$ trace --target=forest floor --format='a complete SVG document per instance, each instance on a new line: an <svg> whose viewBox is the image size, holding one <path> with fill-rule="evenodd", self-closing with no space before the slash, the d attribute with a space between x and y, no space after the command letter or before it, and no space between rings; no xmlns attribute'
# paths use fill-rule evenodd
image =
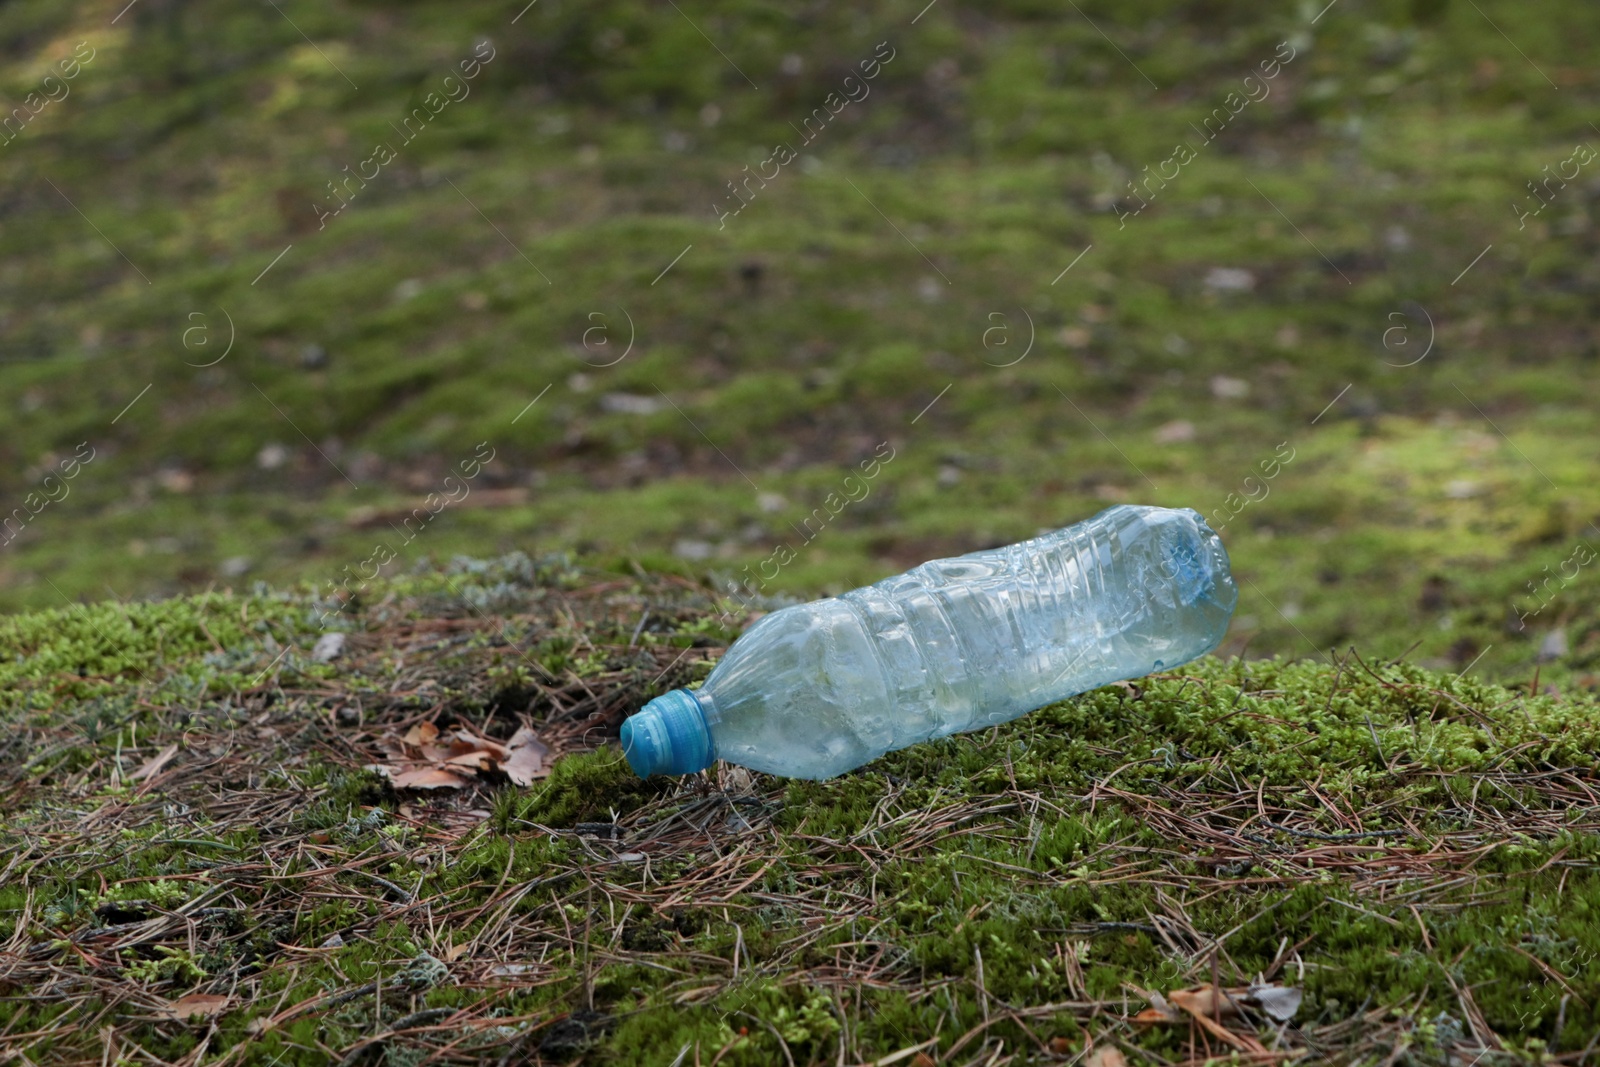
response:
<svg viewBox="0 0 1600 1067"><path fill-rule="evenodd" d="M365 602L326 603L303 593L212 594L22 614L0 622L0 1063L273 1065L302 1063L889 1064L1336 1062L1430 1064L1583 1062L1600 1040L1600 772L1600 715L1592 697L1520 691L1344 650L1322 661L1215 659L1082 695L996 729L919 745L828 782L788 781L725 765L682 779L637 780L614 744L618 723L650 695L704 678L745 618L722 618L704 587L674 577L595 575L556 559L509 558L396 581Z"/></svg>

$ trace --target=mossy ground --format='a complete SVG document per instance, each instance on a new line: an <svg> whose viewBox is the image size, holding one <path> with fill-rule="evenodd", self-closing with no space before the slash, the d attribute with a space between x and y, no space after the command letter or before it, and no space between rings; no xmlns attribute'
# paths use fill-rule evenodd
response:
<svg viewBox="0 0 1600 1067"><path fill-rule="evenodd" d="M220 595L15 616L0 631L7 672L0 752L0 1054L20 1063L582 1062L649 1065L869 1063L914 1046L938 1063L1069 1062L1089 1045L1119 1045L1133 1062L1194 1062L1227 1050L1185 1027L1135 1028L1139 993L1266 976L1305 990L1294 1022L1259 1029L1263 1043L1324 1063L1576 1062L1600 1037L1599 709L1589 697L1536 695L1344 650L1336 662L1212 659L1045 708L1009 726L914 747L827 783L788 782L724 766L683 780L635 779L613 745L619 719L653 692L703 677L732 632L705 591L681 580L587 574L557 560L512 559L402 580L333 616L347 651L330 665L309 658L328 605L302 594ZM458 794L398 793L368 770L378 736L424 721L469 723L496 737L531 723L564 755L534 788L488 781ZM221 998L213 1015L174 1020L170 1005L196 993Z"/></svg>
<svg viewBox="0 0 1600 1067"><path fill-rule="evenodd" d="M1598 131L1600 10L1584 0L1346 0L1267 9L1235 0L833 4L299 0L263 5L16 0L0 5L0 91L21 101L83 40L95 58L0 151L0 516L36 510L0 560L0 662L0 1053L26 1063L562 1060L708 1065L871 1061L916 1045L950 1064L1077 1056L1091 1038L1160 1064L1216 1053L1181 1029L1134 1031L1135 992L1266 974L1304 987L1308 1001L1276 1046L1378 1063L1580 1059L1597 1038L1594 698L1600 658L1593 396L1600 284L1593 170L1512 209ZM633 782L605 744L619 717L657 689L700 677L743 620L715 597L786 543L799 550L762 592L808 596L1071 522L1119 499L1197 508L1222 526L1244 595L1220 659L1051 708L1001 731L923 746L821 786L720 773L675 784ZM544 787L398 797L363 769L383 732L456 717L503 738L526 719L566 756ZM712 208L885 40L896 50L871 89L723 228ZM496 58L323 229L312 208L487 38ZM1129 189L1287 40L1297 56L1140 214ZM495 450L466 497L413 536L406 519L483 441ZM895 458L813 538L804 523L884 441ZM574 550L604 578L550 559L440 568L434 560ZM192 990L229 1000L208 1022L162 1017ZM329 625L350 633L346 658L320 665L308 653ZM62 492L44 480L83 443L95 453Z"/></svg>
<svg viewBox="0 0 1600 1067"><path fill-rule="evenodd" d="M809 596L1074 521L1119 498L1236 514L1225 532L1246 592L1228 650L1298 655L1348 644L1419 661L1526 683L1547 633L1562 627L1578 677L1598 665L1594 570L1567 562L1595 534L1593 377L1597 283L1592 166L1562 186L1547 177L1595 134L1597 9L1582 0L1557 0L1531 18L1508 0L1356 0L1264 10L1231 0L963 4L659 5L541 1L516 21L500 0L408 5L400 15L363 0L258 8L141 2L119 17L101 1L16 0L0 8L0 87L20 100L81 38L97 55L0 155L0 181L13 193L0 240L1 491L6 514L82 441L98 450L64 499L40 512L0 559L0 607L17 608L275 582L341 583L480 440L497 450L469 497L402 547L387 573L464 553L563 551L738 581L786 542L798 550L765 589ZM323 229L314 211L416 104L487 37L496 58ZM723 226L730 181L752 171L885 40L896 54L852 105ZM1264 100L1249 105L1135 216L1137 182L1287 40L1295 51ZM869 492L807 542L802 523L883 440L897 451ZM1259 472L1283 444L1297 457L1269 482ZM1550 203L1522 223L1510 204L1533 208L1532 180ZM1545 604L1519 629L1506 617Z"/></svg>

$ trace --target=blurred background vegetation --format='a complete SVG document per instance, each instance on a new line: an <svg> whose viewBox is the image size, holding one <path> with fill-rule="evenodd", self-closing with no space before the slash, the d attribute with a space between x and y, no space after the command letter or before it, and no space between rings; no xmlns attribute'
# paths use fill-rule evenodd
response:
<svg viewBox="0 0 1600 1067"><path fill-rule="evenodd" d="M1515 682L1591 686L1600 655L1596 567L1595 474L1599 166L1568 163L1596 130L1600 9L1576 0L1354 0L1268 8L1236 0L769 2L247 2L9 0L0 4L0 90L13 107L52 91L0 154L0 512L13 513L85 441L95 456L0 554L0 606L8 610L254 584L340 583L387 544L394 574L465 554L573 552L598 566L678 571L727 588L787 543L796 554L763 592L807 597L867 582L925 559L1015 541L1123 501L1194 507L1224 526L1243 596L1225 652L1303 656L1345 645ZM1287 41L1294 60L1138 214L1128 185L1154 169ZM403 545L402 520L485 442L494 452L466 496ZM808 543L802 522L887 441L895 458ZM894 57L810 144L796 129L876 53ZM395 153L335 217L319 218L381 142ZM780 143L797 157L719 222ZM473 55L490 56L459 101L430 104ZM416 107L438 111L409 143L398 128ZM93 57L66 83L58 65L82 44Z"/></svg>

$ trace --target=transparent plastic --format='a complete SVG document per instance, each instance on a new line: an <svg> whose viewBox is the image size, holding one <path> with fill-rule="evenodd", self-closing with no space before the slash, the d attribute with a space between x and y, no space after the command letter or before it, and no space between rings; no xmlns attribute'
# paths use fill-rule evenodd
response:
<svg viewBox="0 0 1600 1067"><path fill-rule="evenodd" d="M998 724L1095 687L1177 666L1207 653L1221 643L1238 598L1222 542L1196 511L1119 504L1079 524L1006 547L926 563L893 578L825 600L785 608L759 619L727 652L701 688L666 693L624 723L622 741L631 766L641 775L698 771L718 758L768 773L812 779L829 778L921 741Z"/></svg>

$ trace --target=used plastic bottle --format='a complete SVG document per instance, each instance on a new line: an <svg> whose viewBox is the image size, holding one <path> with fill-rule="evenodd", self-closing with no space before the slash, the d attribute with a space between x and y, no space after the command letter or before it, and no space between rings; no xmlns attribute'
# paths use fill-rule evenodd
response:
<svg viewBox="0 0 1600 1067"><path fill-rule="evenodd" d="M899 576L828 599L785 608L764 616L733 644L699 690L676 689L651 701L622 725L621 740L628 763L639 776L695 773L719 758L764 772L810 779L826 779L920 741L998 724L1095 687L1177 666L1218 647L1238 599L1222 542L1195 510L1118 505L1076 525L1010 546L922 564Z"/></svg>

